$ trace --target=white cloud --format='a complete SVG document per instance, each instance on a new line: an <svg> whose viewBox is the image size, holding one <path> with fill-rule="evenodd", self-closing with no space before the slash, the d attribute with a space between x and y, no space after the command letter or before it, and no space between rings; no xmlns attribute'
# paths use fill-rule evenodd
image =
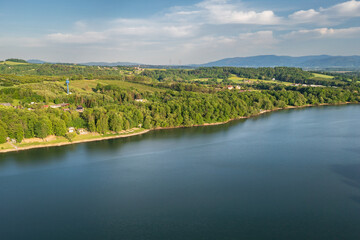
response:
<svg viewBox="0 0 360 240"><path fill-rule="evenodd" d="M256 12L252 10L248 10L243 7L228 3L228 1L224 0L208 0L197 4L203 14L211 23L216 24L248 24L269 25L273 25L281 23L281 18L276 16L273 11L269 10Z"/></svg>
<svg viewBox="0 0 360 240"><path fill-rule="evenodd" d="M321 12L325 12L326 13L331 17L332 14L335 17L360 17L360 1L353 0L335 5L327 9L320 9Z"/></svg>
<svg viewBox="0 0 360 240"><path fill-rule="evenodd" d="M289 16L289 18L297 22L310 22L314 21L314 19L319 17L320 13L314 10L315 9L311 9L309 10L301 10L294 13Z"/></svg>
<svg viewBox="0 0 360 240"><path fill-rule="evenodd" d="M69 43L84 44L95 43L104 42L102 41L106 40L106 36L103 33L99 32L86 32L78 34L60 33L56 33L47 35L47 40L50 40L51 42L64 43Z"/></svg>
<svg viewBox="0 0 360 240"><path fill-rule="evenodd" d="M329 28L320 28L308 30L305 30L293 31L288 34L284 35L284 38L291 39L300 39L329 38L356 38L360 37L360 27L352 27L350 28L343 28L339 29Z"/></svg>
<svg viewBox="0 0 360 240"><path fill-rule="evenodd" d="M226 0L205 0L195 5L182 7L172 7L168 12L145 19L130 19L122 18L110 21L104 24L102 29L94 31L89 31L90 25L83 21L79 21L74 23L75 32L55 33L47 35L46 39L53 42L72 44L90 44L116 42L131 40L135 37L150 41L173 41L182 38L191 38L200 37L205 34L213 35L214 33L204 30L203 26L208 25L226 25L230 24L251 25L271 25L280 23L281 19L274 14L272 10L260 11L248 10L240 4L233 4ZM229 35L235 35L234 32Z"/></svg>
<svg viewBox="0 0 360 240"><path fill-rule="evenodd" d="M356 17L360 17L360 1L352 0L345 2L332 6L328 8L321 8L317 11L313 9L305 10L301 10L289 15L289 19L294 23L303 23L326 24L340 24L339 19L342 20Z"/></svg>

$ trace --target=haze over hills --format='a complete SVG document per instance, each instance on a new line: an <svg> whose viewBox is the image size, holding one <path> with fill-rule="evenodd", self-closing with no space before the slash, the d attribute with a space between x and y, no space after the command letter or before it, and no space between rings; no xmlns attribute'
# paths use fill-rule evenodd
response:
<svg viewBox="0 0 360 240"><path fill-rule="evenodd" d="M313 69L336 68L360 68L360 56L339 56L321 55L307 56L295 57L287 56L265 55L258 55L260 56L243 57L227 58L203 64L194 64L188 65L194 67L263 67L278 67L276 66L292 67L309 68ZM156 66L154 65L144 64L140 63L124 62L87 62L85 63L78 63L79 65L94 66ZM54 62L47 62L40 60L36 60L32 59L27 61L30 63L35 63L39 64L48 63L56 63ZM170 65L176 67L178 65Z"/></svg>
<svg viewBox="0 0 360 240"><path fill-rule="evenodd" d="M202 65L203 66L211 67L214 66L245 67L272 67L281 66L290 67L313 68L360 68L360 56L341 56L319 55L310 56L294 57L287 56L265 55L259 55L261 56L243 57L239 57L222 59L217 61L207 63Z"/></svg>
<svg viewBox="0 0 360 240"><path fill-rule="evenodd" d="M78 63L79 65L94 66L130 66L139 65L138 63L124 62L88 62L84 63ZM36 59L31 59L26 62L38 64L51 63L56 63L54 62L48 62Z"/></svg>

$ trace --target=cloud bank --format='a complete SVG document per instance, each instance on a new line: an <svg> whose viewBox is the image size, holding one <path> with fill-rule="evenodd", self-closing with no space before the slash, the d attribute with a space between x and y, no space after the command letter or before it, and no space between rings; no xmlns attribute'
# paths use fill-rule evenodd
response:
<svg viewBox="0 0 360 240"><path fill-rule="evenodd" d="M69 62L96 61L132 61L155 64L182 63L186 64L206 62L210 60L228 57L264 54L291 54L300 55L305 54L304 43L308 44L308 50L314 50L316 45L312 46L312 41L321 39L324 46L328 46L328 53L332 54L354 52L356 41L360 36L360 26L351 26L360 16L360 1L353 0L342 2L326 8L297 10L286 15L273 9L250 9L243 2L226 0L206 0L190 6L175 6L162 12L146 18L121 18L104 21L93 26L89 20L81 20L74 22L72 30L61 32L54 32L38 37L0 38L1 50L6 53L12 50L11 46L20 45L17 51L30 52L30 47L39 53L36 57L48 59L50 55L59 57L55 61L63 60ZM348 45L333 52L334 39L347 39ZM355 54L360 54L358 47Z"/></svg>

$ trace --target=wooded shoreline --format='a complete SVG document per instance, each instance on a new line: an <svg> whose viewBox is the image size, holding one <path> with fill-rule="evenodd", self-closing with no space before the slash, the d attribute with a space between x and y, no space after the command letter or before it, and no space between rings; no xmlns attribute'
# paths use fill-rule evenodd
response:
<svg viewBox="0 0 360 240"><path fill-rule="evenodd" d="M323 106L333 106L353 104L360 104L357 102L343 102L345 103L329 104L326 103L322 104L311 105L295 106L290 106L283 108L278 108L270 110L264 110L256 114L250 116L244 117L239 117L222 122L210 123L206 123L199 125L186 126L168 127L161 127L150 129L144 129L143 131L135 133L126 134L110 136L105 136L96 138L80 140L76 141L68 142L54 143L36 145L32 146L20 147L12 149L6 149L0 150L0 153L4 153L22 151L26 150L39 148L56 147L82 143L98 141L107 140L111 139L124 138L140 135L156 130L172 129L181 128L197 127L204 126L212 126L225 124L235 120L246 119L262 115L262 114L269 113L281 110L294 109Z"/></svg>

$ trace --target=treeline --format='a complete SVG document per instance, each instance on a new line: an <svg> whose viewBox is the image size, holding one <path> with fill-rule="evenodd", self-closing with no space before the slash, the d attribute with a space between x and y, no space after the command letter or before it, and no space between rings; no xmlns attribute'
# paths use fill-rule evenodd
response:
<svg viewBox="0 0 360 240"><path fill-rule="evenodd" d="M9 66L5 64L0 64L0 73L4 74L25 75L50 76L64 76L72 78L75 80L86 78L92 78L96 76L117 76L121 75L119 67L115 68L111 67L84 66L66 64L50 64L46 63L44 64L29 64L13 65Z"/></svg>
<svg viewBox="0 0 360 240"><path fill-rule="evenodd" d="M9 58L9 59L4 60L10 62L22 63L26 63L28 62L22 59L13 58Z"/></svg>
<svg viewBox="0 0 360 240"><path fill-rule="evenodd" d="M248 68L226 67L204 67L191 70L170 69L165 71L163 70L146 70L141 74L158 80L159 81L168 81L191 80L201 78L207 78L218 79L216 78L227 80L231 75L235 75L238 77L252 79L270 80L274 78L277 80L289 82L304 81L311 78L312 74L299 68L284 67L266 68Z"/></svg>
<svg viewBox="0 0 360 240"><path fill-rule="evenodd" d="M238 117L249 116L256 114L263 110L268 110L290 106L301 106L309 104L321 104L325 103L334 104L344 102L360 102L359 88L346 90L333 88L283 88L251 92L221 91L213 94L198 92L168 90L164 92L144 93L129 92L115 86L105 86L97 85L97 96L103 96L100 105L96 100L90 105L84 101L83 96L72 96L76 103L83 101L83 105L89 105L83 113L64 111L60 109L37 109L33 111L4 107L0 107L0 142L2 143L9 137L21 142L25 138L37 137L44 138L49 135L68 136L67 127L84 128L91 132L96 132L104 134L110 131L117 132L136 127L140 127L148 129L162 127L192 126L207 123L221 122ZM146 98L147 102L135 102L139 98Z"/></svg>

